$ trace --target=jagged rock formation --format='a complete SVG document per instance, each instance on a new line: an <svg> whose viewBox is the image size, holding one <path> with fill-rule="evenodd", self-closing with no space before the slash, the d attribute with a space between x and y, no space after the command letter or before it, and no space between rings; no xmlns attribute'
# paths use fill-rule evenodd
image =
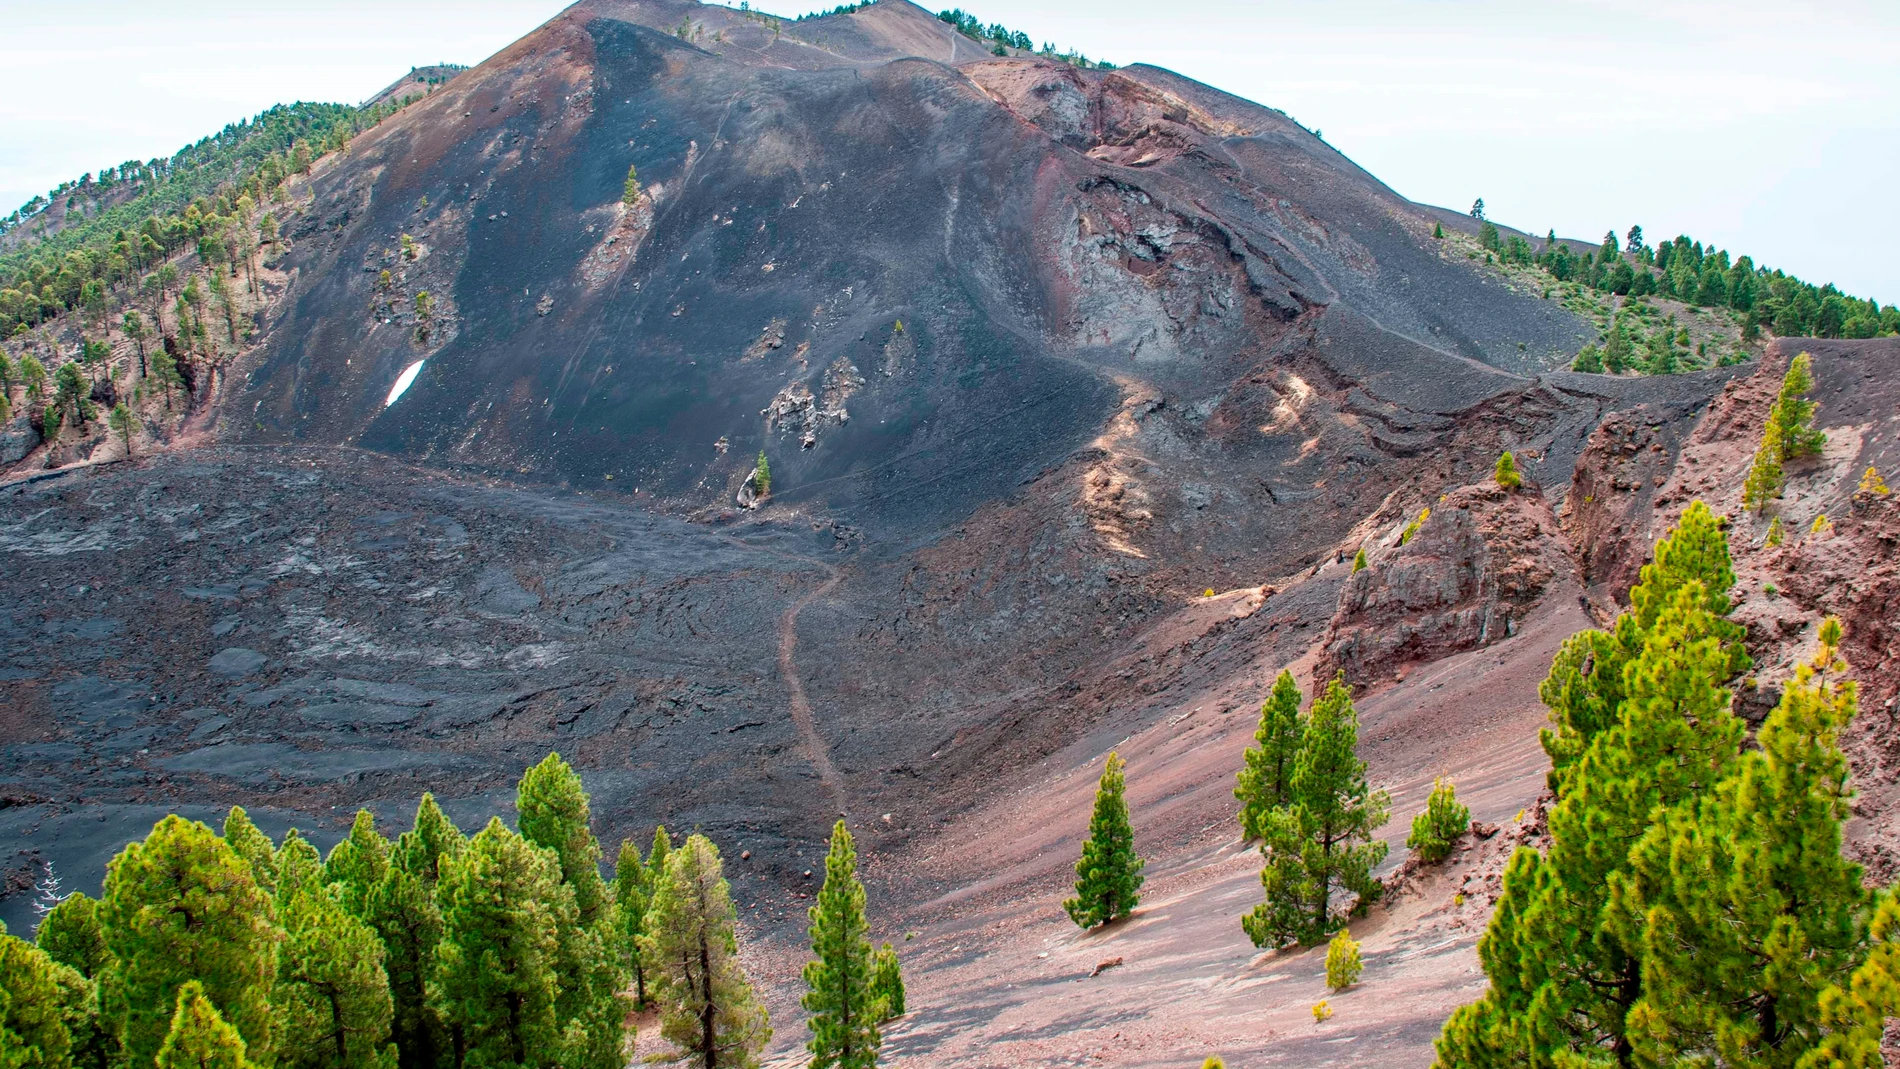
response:
<svg viewBox="0 0 1900 1069"><path fill-rule="evenodd" d="M1393 529L1369 557L1368 567L1351 575L1341 589L1338 609L1321 641L1315 682L1341 672L1355 686L1383 680L1413 663L1427 663L1513 636L1520 622L1557 578L1572 571L1555 518L1540 492L1528 486L1513 494L1492 483L1460 488L1432 505L1429 518L1403 546L1398 544L1403 527Z"/></svg>

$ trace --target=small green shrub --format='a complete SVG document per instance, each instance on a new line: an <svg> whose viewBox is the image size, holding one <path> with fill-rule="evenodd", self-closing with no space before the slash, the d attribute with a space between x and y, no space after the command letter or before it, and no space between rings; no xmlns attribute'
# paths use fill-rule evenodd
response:
<svg viewBox="0 0 1900 1069"><path fill-rule="evenodd" d="M1347 988L1357 981L1363 969L1358 942L1352 940L1347 929L1341 928L1329 942L1326 960L1326 974L1328 986L1337 991Z"/></svg>
<svg viewBox="0 0 1900 1069"><path fill-rule="evenodd" d="M1468 808L1456 801L1454 784L1440 777L1435 782L1425 810L1415 817L1406 845L1428 863L1436 863L1448 856L1453 845L1468 829L1470 821Z"/></svg>

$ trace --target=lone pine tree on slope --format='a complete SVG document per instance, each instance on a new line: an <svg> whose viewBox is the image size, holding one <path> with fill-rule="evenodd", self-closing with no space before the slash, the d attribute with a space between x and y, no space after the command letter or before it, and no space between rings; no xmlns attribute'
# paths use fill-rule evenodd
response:
<svg viewBox="0 0 1900 1069"><path fill-rule="evenodd" d="M835 825L826 862L826 878L815 904L809 911L811 943L815 959L804 967L803 978L809 989L800 1002L809 1013L811 1069L875 1069L881 1039L877 1024L887 1016L885 1000L877 991L872 948L868 939L864 889L857 877L855 847L844 820Z"/></svg>
<svg viewBox="0 0 1900 1069"><path fill-rule="evenodd" d="M1132 829L1124 796L1124 763L1116 752L1109 753L1097 790L1089 836L1076 867L1075 896L1065 901L1064 908L1072 920L1086 930L1130 914L1138 903L1144 862L1134 850Z"/></svg>

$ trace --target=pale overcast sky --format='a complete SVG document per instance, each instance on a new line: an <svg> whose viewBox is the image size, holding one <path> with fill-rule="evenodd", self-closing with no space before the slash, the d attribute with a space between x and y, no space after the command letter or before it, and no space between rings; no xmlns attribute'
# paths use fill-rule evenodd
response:
<svg viewBox="0 0 1900 1069"><path fill-rule="evenodd" d="M1150 62L1289 112L1408 198L1462 209L1482 195L1494 219L1529 230L1592 239L1639 222L1653 239L1686 232L1816 282L1833 281L1852 293L1900 304L1900 2L1889 0L1185 0L1161 4L1108 0L965 0L980 18L1120 63ZM344 0L296 4L257 0L62 0L58 3L1 0L0 215L61 181L126 159L158 156L275 103L299 99L360 101L413 66L442 61L476 63L561 9L553 0ZM791 16L803 8L762 0L757 6Z"/></svg>

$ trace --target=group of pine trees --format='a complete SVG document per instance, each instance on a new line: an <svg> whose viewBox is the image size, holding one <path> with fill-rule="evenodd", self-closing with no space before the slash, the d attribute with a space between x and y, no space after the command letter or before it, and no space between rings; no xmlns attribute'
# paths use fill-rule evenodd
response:
<svg viewBox="0 0 1900 1069"><path fill-rule="evenodd" d="M1610 1065L1875 1066L1883 1017L1900 1009L1893 969L1896 908L1890 893L1865 890L1860 867L1841 856L1842 830L1852 794L1838 736L1856 712L1856 686L1842 676L1840 623L1830 618L1820 629L1817 653L1784 686L1779 704L1753 738L1732 710L1732 689L1751 664L1727 594L1734 582L1724 522L1696 501L1661 542L1611 629L1579 632L1563 645L1540 692L1556 726L1543 734L1554 795L1544 850L1521 846L1506 868L1501 896L1478 953L1491 984L1484 998L1453 1013L1438 1042L1439 1066Z"/></svg>
<svg viewBox="0 0 1900 1069"><path fill-rule="evenodd" d="M1372 836L1389 818L1390 802L1386 793L1368 787L1365 762L1356 755L1358 723L1349 687L1341 676L1333 678L1302 714L1300 689L1289 671L1281 671L1264 705L1252 748L1247 751L1235 791L1243 837L1257 841L1263 858L1263 901L1240 921L1243 929L1256 946L1275 948L1293 943L1311 945L1328 940L1351 916L1362 915L1380 896L1382 886L1372 873L1387 854L1387 845Z"/></svg>
<svg viewBox="0 0 1900 1069"><path fill-rule="evenodd" d="M1641 226L1632 226L1623 240L1610 230L1599 248L1578 255L1552 231L1537 250L1516 234L1502 241L1495 225L1483 220L1481 200L1472 211L1481 220L1480 245L1507 262L1539 266L1560 282L1574 282L1602 293L1634 297L1652 295L1677 300L1694 307L1729 307L1743 318L1745 339L1752 340L1763 326L1784 337L1805 336L1860 338L1900 334L1900 308L1849 296L1830 284L1816 287L1779 271L1756 266L1749 255L1736 257L1683 235L1653 247L1645 243Z"/></svg>
<svg viewBox="0 0 1900 1069"><path fill-rule="evenodd" d="M937 18L973 40L990 42L994 55L1009 56L1009 49L1016 49L1084 69L1113 70L1117 65L1104 61L1092 61L1086 55L1074 50L1060 50L1052 43L1045 42L1040 50L1036 50L1032 39L1025 33L1009 30L1000 23L984 24L975 16L960 9L939 11Z"/></svg>
<svg viewBox="0 0 1900 1069"><path fill-rule="evenodd" d="M67 201L58 229L45 231L43 197L10 219L11 226L41 225L41 234L0 257L0 339L40 350L13 356L0 349L0 419L22 410L45 441L57 443L63 432L90 424L105 409L109 429L130 449L143 401L172 410L175 394L196 397L253 334L253 310L261 298L259 271L264 253L282 240L272 205L284 202L284 183L324 154L346 149L352 136L417 98L407 97L364 108L308 104L274 108L164 159L112 168L55 191ZM114 369L121 358L127 366L128 382ZM24 390L16 407L12 386Z"/></svg>
<svg viewBox="0 0 1900 1069"><path fill-rule="evenodd" d="M1356 755L1358 723L1350 688L1341 677L1333 678L1303 713L1301 690L1289 671L1281 671L1263 707L1253 746L1246 752L1235 790L1243 839L1257 842L1263 858L1263 901L1241 920L1242 928L1257 946L1316 945L1343 931L1349 917L1365 914L1384 889L1372 872L1386 857L1387 845L1372 836L1389 819L1390 799L1368 785L1365 762ZM1135 847L1125 795L1125 763L1111 751L1100 778L1088 835L1076 866L1075 895L1064 902L1065 912L1082 928L1092 928L1131 914L1138 903L1144 863ZM1469 826L1469 811L1456 801L1453 785L1439 779L1407 842L1428 863L1442 860ZM1346 987L1358 976L1357 944L1340 944L1333 952L1343 963L1337 972L1352 977L1333 986Z"/></svg>
<svg viewBox="0 0 1900 1069"><path fill-rule="evenodd" d="M32 944L0 931L0 1068L467 1069L510 1067L620 1069L630 1056L632 1008L658 1006L660 1034L687 1064L705 1069L754 1066L772 1030L738 958L736 916L716 846L698 834L676 849L660 827L645 858L633 842L622 843L611 883L602 878L587 796L571 767L552 754L519 782L517 832L496 819L466 837L425 793L411 829L389 842L365 810L326 858L294 829L276 844L235 807L221 832L173 814L112 860L100 899L70 894L44 915ZM901 975L890 944L871 949L852 839L841 820L834 832L825 885L810 915L815 961L806 970L814 1068L865 1069L876 1064L880 1024L905 1010Z"/></svg>

